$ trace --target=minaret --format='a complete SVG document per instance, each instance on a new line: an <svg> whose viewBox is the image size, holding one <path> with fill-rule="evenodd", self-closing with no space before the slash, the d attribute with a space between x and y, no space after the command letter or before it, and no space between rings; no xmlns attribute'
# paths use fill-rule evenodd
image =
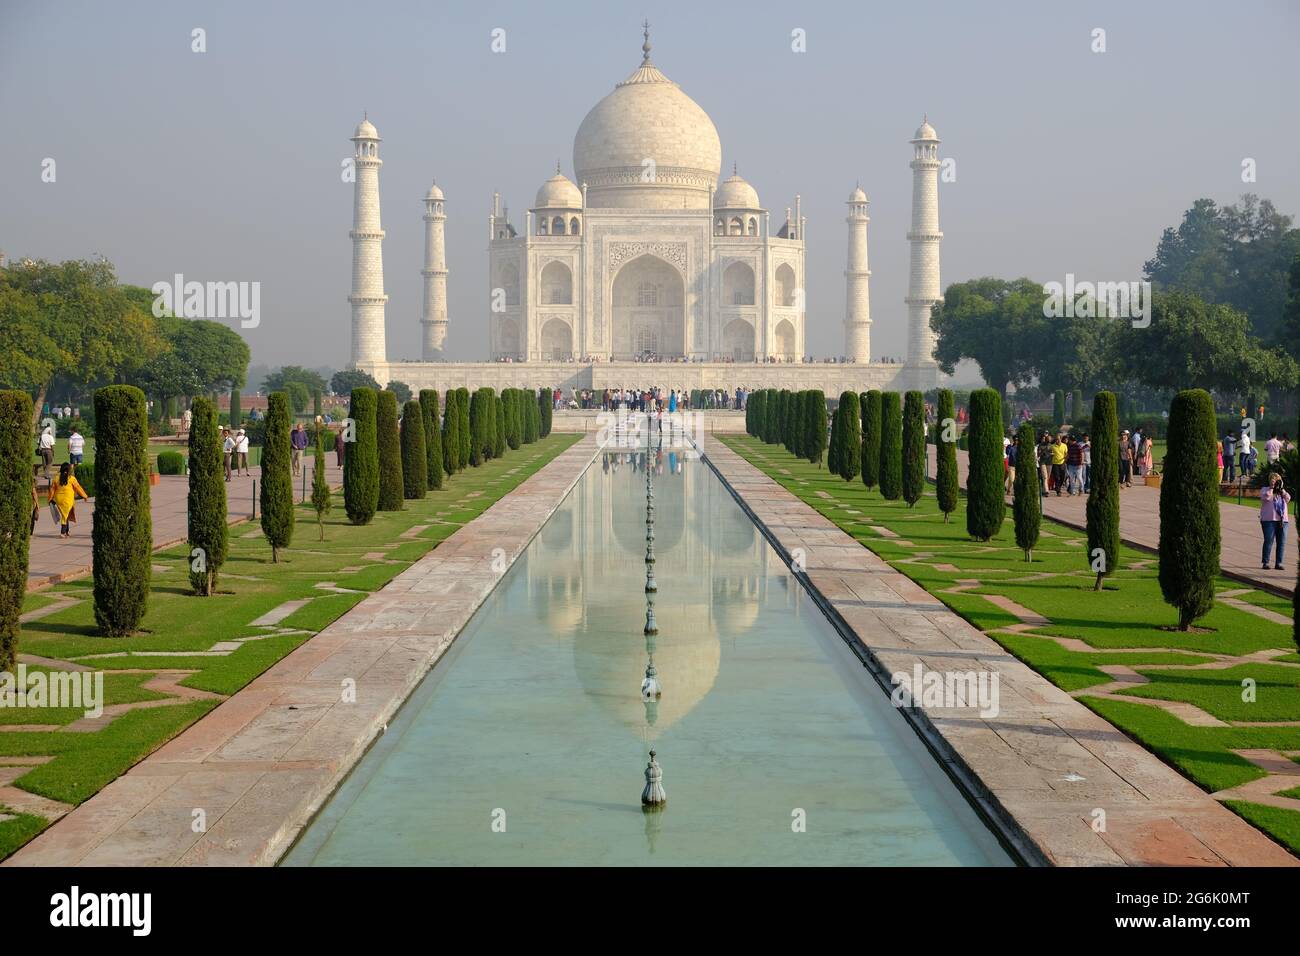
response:
<svg viewBox="0 0 1300 956"><path fill-rule="evenodd" d="M444 228L444 194L434 182L425 198L425 264L421 274L424 278L423 314L422 318L423 334L422 358L425 362L440 360L445 344L447 329L447 305L446 282L448 271L446 266Z"/></svg>
<svg viewBox="0 0 1300 956"><path fill-rule="evenodd" d="M933 127L924 119L911 142L914 147L914 157L910 165L913 171L912 226L908 236L911 247L909 293L907 298L909 335L907 363L914 366L933 365L934 336L930 326L931 306L942 298L940 283L940 242L943 236L939 229L938 208L938 172L940 165L937 155L939 140Z"/></svg>
<svg viewBox="0 0 1300 956"><path fill-rule="evenodd" d="M868 200L862 189L857 186L848 200L849 213L846 221L848 225L848 253L846 278L845 355L852 363L868 363L870 359L870 315L868 249Z"/></svg>
<svg viewBox="0 0 1300 956"><path fill-rule="evenodd" d="M385 234L381 227L378 176L382 163L378 151L379 137L376 128L365 118L352 136L355 148L354 223L350 234L353 244L352 292L348 299L352 305L352 364L363 368L386 362L385 329L385 304L388 298L384 293L382 253L382 242Z"/></svg>

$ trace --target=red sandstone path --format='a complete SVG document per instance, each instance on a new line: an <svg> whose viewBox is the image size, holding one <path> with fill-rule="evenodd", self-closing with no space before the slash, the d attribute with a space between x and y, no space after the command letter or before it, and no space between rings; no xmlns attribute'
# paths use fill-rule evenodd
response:
<svg viewBox="0 0 1300 956"><path fill-rule="evenodd" d="M77 522L72 525L72 539L59 539L57 525L53 523L46 501L44 477L38 477L38 496L42 504L40 517L31 541L29 557L28 591L51 584L88 574L92 566L91 537L94 502L78 501L76 508ZM187 539L188 476L160 476L159 484L150 487L153 537L155 550ZM253 514L254 481L260 481L260 468L253 467L250 476L233 477L227 485L228 516L231 522L245 520ZM327 452L327 476L332 488L337 488L342 483L342 470L335 465L335 455ZM304 457L304 470L307 474L306 495L310 499L312 458ZM294 478L295 501L303 497L302 477Z"/></svg>
<svg viewBox="0 0 1300 956"><path fill-rule="evenodd" d="M1297 538L1295 521L1288 529L1284 571L1261 569L1262 534L1259 524L1259 508L1220 501L1221 540L1221 569L1225 575L1291 596L1294 592L1296 582ZM1121 488L1121 537L1126 543L1154 550L1159 544L1159 489L1136 484L1130 488ZM1044 500L1043 515L1080 529L1086 528L1085 497L1049 494ZM967 451L958 450L959 482L966 487ZM929 446L929 476L934 477L936 460L934 446Z"/></svg>

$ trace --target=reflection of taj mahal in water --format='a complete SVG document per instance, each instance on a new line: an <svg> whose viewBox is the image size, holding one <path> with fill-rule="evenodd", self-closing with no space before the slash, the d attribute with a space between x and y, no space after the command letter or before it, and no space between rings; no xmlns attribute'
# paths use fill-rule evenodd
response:
<svg viewBox="0 0 1300 956"><path fill-rule="evenodd" d="M652 377L667 387L786 387L804 388L933 387L938 383L928 313L939 297L938 136L925 121L913 137L912 263L907 308L909 339L907 365L871 362L867 194L855 187L847 201L847 250L843 364L805 363L805 218L796 195L777 224L753 187L735 172L719 184L723 146L710 116L651 62L648 29L639 67L594 106L579 126L573 145L574 181L556 167L517 226L496 195L489 216L488 363L441 362L448 327L444 192L435 184L425 198L425 251L422 361L393 363L387 358L378 175L380 137L367 119L356 130L351 362L383 383L396 378L416 387L507 386L616 387L642 383L648 370L626 364L660 359Z"/></svg>

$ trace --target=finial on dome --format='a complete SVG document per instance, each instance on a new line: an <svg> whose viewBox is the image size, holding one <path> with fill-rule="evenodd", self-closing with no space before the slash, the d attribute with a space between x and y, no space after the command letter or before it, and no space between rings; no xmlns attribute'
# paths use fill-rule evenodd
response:
<svg viewBox="0 0 1300 956"><path fill-rule="evenodd" d="M738 175L738 163L733 160L733 175Z"/></svg>
<svg viewBox="0 0 1300 956"><path fill-rule="evenodd" d="M643 64L650 64L650 54L651 46L649 36L649 23L646 19L643 23L643 33L644 41L642 46L643 54Z"/></svg>

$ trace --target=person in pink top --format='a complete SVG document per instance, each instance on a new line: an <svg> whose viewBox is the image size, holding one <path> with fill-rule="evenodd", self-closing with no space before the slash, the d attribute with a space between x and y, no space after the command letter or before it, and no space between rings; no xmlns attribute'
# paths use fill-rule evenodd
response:
<svg viewBox="0 0 1300 956"><path fill-rule="evenodd" d="M1262 568L1268 570L1270 551L1275 551L1274 569L1284 570L1283 558L1285 549L1286 529L1289 522L1288 507L1292 495L1285 489L1282 478L1275 473L1271 473L1260 495L1261 505L1260 521L1263 534Z"/></svg>

